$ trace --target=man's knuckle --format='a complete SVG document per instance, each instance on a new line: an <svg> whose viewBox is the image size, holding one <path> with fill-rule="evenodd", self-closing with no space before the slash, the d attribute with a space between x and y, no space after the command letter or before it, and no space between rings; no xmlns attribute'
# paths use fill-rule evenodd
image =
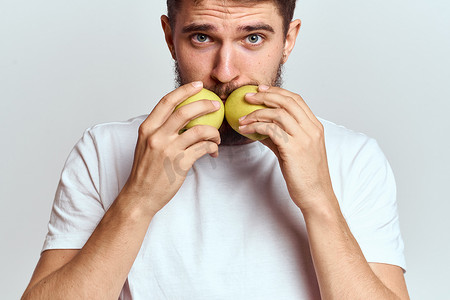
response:
<svg viewBox="0 0 450 300"><path fill-rule="evenodd" d="M153 131L152 126L148 123L144 122L139 126L138 131L138 135L141 137L145 137L150 135Z"/></svg>
<svg viewBox="0 0 450 300"><path fill-rule="evenodd" d="M201 144L196 145L194 149L196 152L204 151L205 146L206 147L204 143L199 143Z"/></svg>
<svg viewBox="0 0 450 300"><path fill-rule="evenodd" d="M324 135L324 127L322 123L318 121L317 124L318 122L318 126L319 130L323 133L321 134Z"/></svg>
<svg viewBox="0 0 450 300"><path fill-rule="evenodd" d="M187 119L187 115L185 110L181 108L177 110L173 114L176 119L181 120L183 121Z"/></svg>
<svg viewBox="0 0 450 300"><path fill-rule="evenodd" d="M217 150L215 147L218 145L213 142L209 141L204 141L202 146L203 154L210 153L211 153Z"/></svg>
<svg viewBox="0 0 450 300"><path fill-rule="evenodd" d="M209 144L209 149L210 149L209 153L212 153L218 151L219 146L216 143L212 142L210 143Z"/></svg>
<svg viewBox="0 0 450 300"><path fill-rule="evenodd" d="M295 93L293 100L298 103L303 103L304 101L302 97L300 95L296 94Z"/></svg>
<svg viewBox="0 0 450 300"><path fill-rule="evenodd" d="M202 131L202 126L194 126L191 128L190 129L194 135L199 136L197 135L202 135L204 131L203 129Z"/></svg>
<svg viewBox="0 0 450 300"><path fill-rule="evenodd" d="M216 139L214 138L220 137L220 134L216 128L212 126L204 126L204 131L205 137L210 138Z"/></svg>
<svg viewBox="0 0 450 300"><path fill-rule="evenodd" d="M249 112L246 118L254 120L259 120L260 118L261 113L261 109L258 109L254 111L250 113Z"/></svg>
<svg viewBox="0 0 450 300"><path fill-rule="evenodd" d="M148 138L147 139L147 145L150 149L155 150L164 150L163 143L162 139L157 136L158 135L154 135Z"/></svg>
<svg viewBox="0 0 450 300"><path fill-rule="evenodd" d="M163 96L161 100L160 99L161 104L166 105L172 104L171 103L171 97L167 96L169 95L164 95L166 96Z"/></svg>
<svg viewBox="0 0 450 300"><path fill-rule="evenodd" d="M170 93L165 95L161 100L164 104L165 105L172 107L175 107L176 104L180 103L180 98L175 91L174 91Z"/></svg>
<svg viewBox="0 0 450 300"><path fill-rule="evenodd" d="M218 130L216 130L214 135L214 139L217 143L217 145L221 143L221 138L220 134Z"/></svg>
<svg viewBox="0 0 450 300"><path fill-rule="evenodd" d="M315 139L322 139L324 135L324 134L323 130L318 127L317 128L313 130L313 135Z"/></svg>
<svg viewBox="0 0 450 300"><path fill-rule="evenodd" d="M288 115L287 111L283 109L277 109L276 112L276 119L277 121L281 121L282 119L287 117Z"/></svg>
<svg viewBox="0 0 450 300"><path fill-rule="evenodd" d="M138 130L138 135L141 136L145 136L147 133L148 132L147 127L143 122L139 127Z"/></svg>

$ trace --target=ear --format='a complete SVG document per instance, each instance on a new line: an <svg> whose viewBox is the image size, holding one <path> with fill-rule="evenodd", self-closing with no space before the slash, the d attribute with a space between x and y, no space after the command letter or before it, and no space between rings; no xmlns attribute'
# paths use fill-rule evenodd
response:
<svg viewBox="0 0 450 300"><path fill-rule="evenodd" d="M165 40L173 59L176 60L176 57L174 47L173 37L172 33L172 29L171 29L168 17L166 15L162 15L161 18L161 22L162 28L164 32L165 38Z"/></svg>
<svg viewBox="0 0 450 300"><path fill-rule="evenodd" d="M296 39L298 35L301 26L301 22L300 18L295 20L291 21L286 37L283 53L282 63L284 64L287 60L295 45Z"/></svg>

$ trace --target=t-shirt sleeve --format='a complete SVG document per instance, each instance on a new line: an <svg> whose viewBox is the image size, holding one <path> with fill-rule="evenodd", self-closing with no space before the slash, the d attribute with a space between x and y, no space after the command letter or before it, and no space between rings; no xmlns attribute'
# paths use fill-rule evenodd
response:
<svg viewBox="0 0 450 300"><path fill-rule="evenodd" d="M48 232L43 245L42 251L50 249L78 249L82 248L104 215L105 211L99 196L99 161L97 152L95 142L89 130L87 130L75 146L69 155L62 171L60 181L57 188L48 226Z"/></svg>
<svg viewBox="0 0 450 300"><path fill-rule="evenodd" d="M374 139L368 139L361 147L352 161L350 168L350 176L347 185L348 196L344 204L344 215L353 234L358 242L367 261L390 264L400 266L405 273L406 269L404 254L404 246L400 230L396 196L396 185L392 170L385 156L377 143Z"/></svg>

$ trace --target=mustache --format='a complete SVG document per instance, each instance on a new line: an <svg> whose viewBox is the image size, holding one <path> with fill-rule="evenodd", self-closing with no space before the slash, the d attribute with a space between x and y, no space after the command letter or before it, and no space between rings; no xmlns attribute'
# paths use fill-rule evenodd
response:
<svg viewBox="0 0 450 300"><path fill-rule="evenodd" d="M235 90L243 85L239 85L235 83L227 83L225 84L219 84L212 86L205 86L206 89L210 90L216 94L223 100L224 100ZM245 84L244 85L254 85L258 86L260 84L257 82L249 82Z"/></svg>

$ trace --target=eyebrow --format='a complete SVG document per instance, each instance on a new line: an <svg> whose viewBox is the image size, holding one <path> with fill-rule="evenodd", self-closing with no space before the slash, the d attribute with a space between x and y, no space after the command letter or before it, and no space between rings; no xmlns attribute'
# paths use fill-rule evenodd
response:
<svg viewBox="0 0 450 300"><path fill-rule="evenodd" d="M188 33L201 31L199 32L216 31L217 31L217 27L214 26L210 24L200 24L192 23L182 28L182 33Z"/></svg>
<svg viewBox="0 0 450 300"><path fill-rule="evenodd" d="M269 25L264 23L260 23L252 25L247 25L238 27L238 31L252 32L253 31L262 31L260 30L267 31L272 33L276 33L275 32L272 26Z"/></svg>
<svg viewBox="0 0 450 300"><path fill-rule="evenodd" d="M202 24L192 23L182 28L182 33L203 32L211 32L218 31L217 27L211 24ZM240 31L246 32L261 31L261 30L273 33L275 33L273 27L267 24L263 23L256 23L258 24L251 25L247 25L239 26L237 30Z"/></svg>

